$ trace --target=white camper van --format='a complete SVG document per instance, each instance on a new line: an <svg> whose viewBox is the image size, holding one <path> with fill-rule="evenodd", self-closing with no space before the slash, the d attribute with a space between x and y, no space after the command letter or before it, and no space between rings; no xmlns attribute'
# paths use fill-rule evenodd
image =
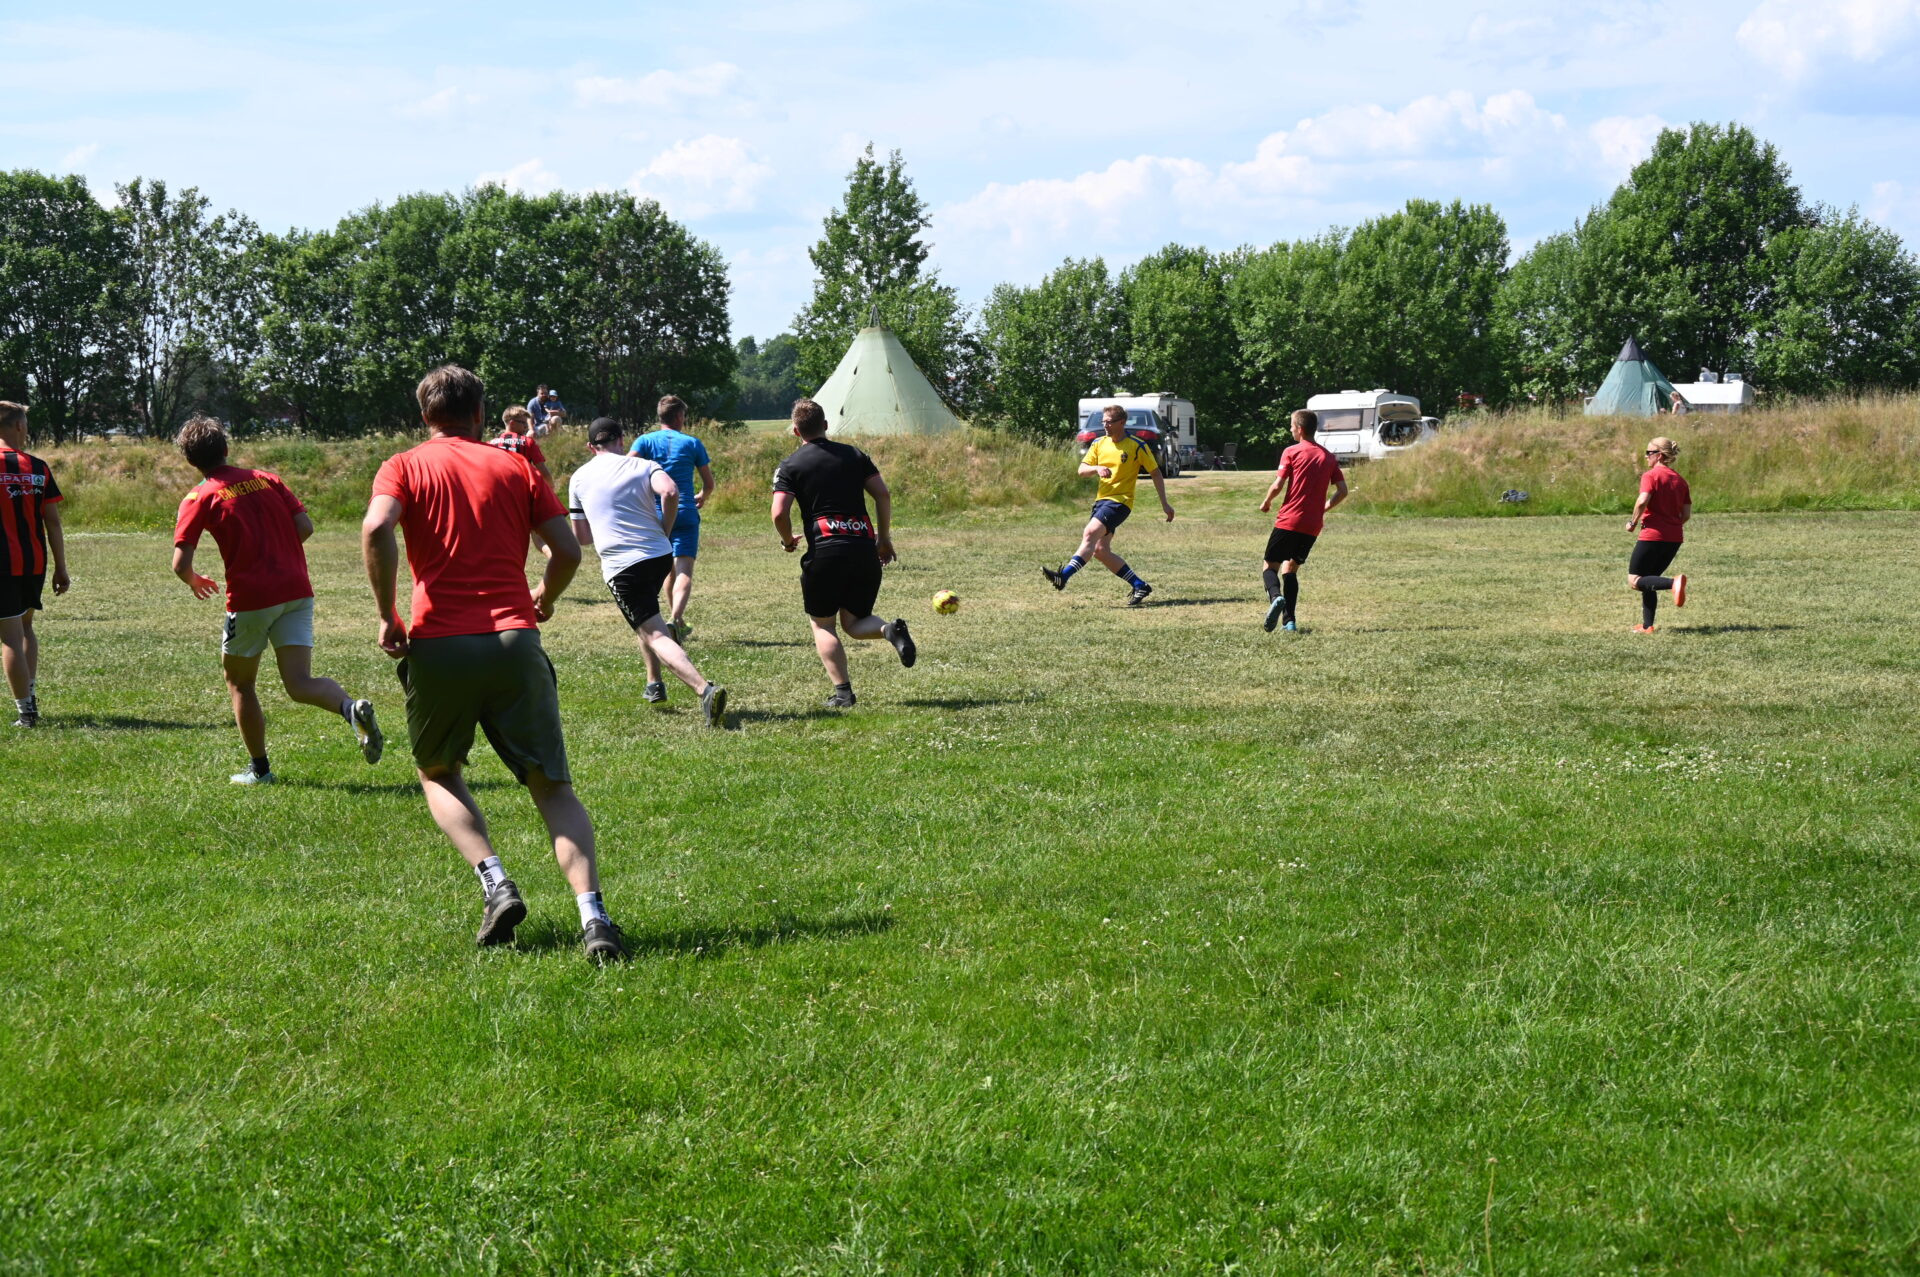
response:
<svg viewBox="0 0 1920 1277"><path fill-rule="evenodd" d="M1437 432L1437 419L1423 416L1418 398L1377 389L1370 391L1347 390L1311 396L1305 406L1319 416L1317 441L1343 462L1382 459L1392 453L1433 437Z"/></svg>
<svg viewBox="0 0 1920 1277"><path fill-rule="evenodd" d="M1183 461L1192 458L1197 450L1197 434L1195 408L1192 402L1164 392L1135 395L1118 394L1104 397L1087 397L1079 400L1079 428L1075 439L1085 446L1103 433L1101 414L1108 404L1117 404L1128 412L1127 432L1153 448L1157 463L1166 477L1178 477Z"/></svg>

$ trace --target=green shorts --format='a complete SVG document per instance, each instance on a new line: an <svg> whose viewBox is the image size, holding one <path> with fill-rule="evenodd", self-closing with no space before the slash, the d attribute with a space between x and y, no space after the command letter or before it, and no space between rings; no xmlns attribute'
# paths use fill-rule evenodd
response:
<svg viewBox="0 0 1920 1277"><path fill-rule="evenodd" d="M223 632L222 655L248 658L262 655L270 641L274 648L293 646L314 647L314 599L310 596L262 609L227 613Z"/></svg>
<svg viewBox="0 0 1920 1277"><path fill-rule="evenodd" d="M571 783L558 705L556 676L535 629L515 629L494 633L440 637L410 641L408 655L397 668L405 692L408 730L415 762L422 770L466 764L478 725L495 751L523 785L534 768L556 783Z"/></svg>

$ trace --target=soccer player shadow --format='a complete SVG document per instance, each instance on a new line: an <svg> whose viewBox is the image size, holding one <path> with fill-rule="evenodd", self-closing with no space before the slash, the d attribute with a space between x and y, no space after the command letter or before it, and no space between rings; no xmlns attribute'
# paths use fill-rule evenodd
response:
<svg viewBox="0 0 1920 1277"><path fill-rule="evenodd" d="M964 710L1009 705L1026 705L1038 703L1044 698L1037 696L1025 697L958 696L954 697L932 697L910 698L898 702L904 707Z"/></svg>
<svg viewBox="0 0 1920 1277"><path fill-rule="evenodd" d="M61 714L43 718L42 727L90 728L135 731L208 731L219 730L229 724L212 722L183 722L171 720L159 720L127 715Z"/></svg>
<svg viewBox="0 0 1920 1277"><path fill-rule="evenodd" d="M726 713L726 730L735 731L740 730L743 724L750 722L788 722L837 719L845 717L844 712L818 707L803 709L736 709L729 707Z"/></svg>
<svg viewBox="0 0 1920 1277"><path fill-rule="evenodd" d="M1662 629L1675 635L1712 635L1800 630L1800 625L1789 623L1768 623L1764 624L1734 623L1699 625L1675 624L1670 627L1663 625Z"/></svg>
<svg viewBox="0 0 1920 1277"><path fill-rule="evenodd" d="M324 790L373 796L378 795L418 795L422 789L417 779L402 781L333 781L283 777L278 784L285 788ZM480 792L520 788L517 784L501 779L478 779L468 778L466 782L468 790Z"/></svg>
<svg viewBox="0 0 1920 1277"><path fill-rule="evenodd" d="M885 933L895 925L890 911L869 911L847 917L816 921L783 914L770 923L751 926L697 926L622 933L625 947L635 959L644 955L681 955L702 959L718 957L731 950L758 949L791 941L829 939ZM550 917L525 922L517 931L516 948L539 950L577 949L581 940L578 927Z"/></svg>
<svg viewBox="0 0 1920 1277"><path fill-rule="evenodd" d="M1160 608L1249 603L1251 597L1172 597L1162 598L1156 595L1136 609L1122 602L1116 606L1126 607L1130 610L1150 610Z"/></svg>

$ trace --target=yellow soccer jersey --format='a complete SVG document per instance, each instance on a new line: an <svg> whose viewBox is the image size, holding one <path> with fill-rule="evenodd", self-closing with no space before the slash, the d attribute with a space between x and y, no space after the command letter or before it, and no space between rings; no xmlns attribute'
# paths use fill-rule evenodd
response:
<svg viewBox="0 0 1920 1277"><path fill-rule="evenodd" d="M1150 449L1138 439L1128 436L1117 444L1103 433L1088 449L1081 464L1108 467L1113 473L1099 482L1096 500L1113 500L1132 508L1138 475L1144 471L1150 474L1157 470L1157 464Z"/></svg>

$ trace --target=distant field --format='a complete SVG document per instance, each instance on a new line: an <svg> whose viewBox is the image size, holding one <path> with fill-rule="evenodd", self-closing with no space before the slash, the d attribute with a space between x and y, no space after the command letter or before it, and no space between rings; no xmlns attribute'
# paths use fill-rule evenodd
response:
<svg viewBox="0 0 1920 1277"><path fill-rule="evenodd" d="M755 513L716 516L705 533L693 655L734 692L734 729L709 733L680 689L664 713L640 702L640 665L596 576L582 581L547 629L582 794L599 823L608 898L638 950L632 967L596 971L576 951L572 904L505 769L477 755L477 791L533 911L517 950L475 952L475 878L434 832L399 746L368 770L338 723L268 695L279 789L228 787L242 761L217 675L218 613L169 578L160 535L86 532L73 540L75 591L44 617L43 730L0 737L9 824L0 931L0 1271L204 1273L1881 1273L1919 1269L1920 797L1911 708L1920 698L1920 513L1702 515L1683 558L1696 601L1637 638L1617 517L1419 520L1336 514L1307 572L1301 637L1258 628L1259 473L1178 480L1174 525L1136 517L1120 545L1160 592L1138 612L1097 568L1057 596L1034 569L1072 548L1077 508L972 509L905 520L882 606L914 618L922 662L903 672L884 648L855 651L856 711L829 714L785 557ZM346 521L327 519L312 549L320 592L318 664L402 719ZM941 586L966 599L951 619L926 606Z"/></svg>

